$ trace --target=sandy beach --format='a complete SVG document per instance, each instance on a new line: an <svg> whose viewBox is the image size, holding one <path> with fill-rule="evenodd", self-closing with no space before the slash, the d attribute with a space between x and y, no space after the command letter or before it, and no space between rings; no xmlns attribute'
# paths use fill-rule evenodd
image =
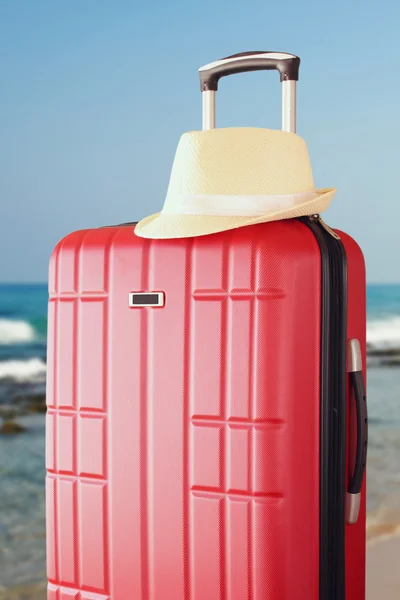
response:
<svg viewBox="0 0 400 600"><path fill-rule="evenodd" d="M367 547L367 600L398 600L400 597L400 536L396 536L385 540L380 540L373 543Z"/></svg>
<svg viewBox="0 0 400 600"><path fill-rule="evenodd" d="M399 600L400 596L400 537L395 537L375 542L367 546L367 589L366 600ZM46 596L45 587L44 583L32 586L22 586L0 593L0 600L45 600Z"/></svg>

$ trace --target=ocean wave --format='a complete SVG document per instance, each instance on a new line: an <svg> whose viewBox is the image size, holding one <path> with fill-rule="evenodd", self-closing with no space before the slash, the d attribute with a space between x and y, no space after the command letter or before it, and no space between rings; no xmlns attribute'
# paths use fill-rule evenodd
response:
<svg viewBox="0 0 400 600"><path fill-rule="evenodd" d="M400 366L400 316L393 315L378 319L371 319L367 321L367 352L370 366L378 365L389 366Z"/></svg>
<svg viewBox="0 0 400 600"><path fill-rule="evenodd" d="M34 327L28 322L21 320L0 319L0 345L24 343L35 341L36 333Z"/></svg>
<svg viewBox="0 0 400 600"><path fill-rule="evenodd" d="M394 349L400 349L400 316L390 316L385 318L368 320L367 325L367 343L373 348L385 350Z"/></svg>
<svg viewBox="0 0 400 600"><path fill-rule="evenodd" d="M12 380L20 382L37 381L44 379L46 372L46 364L38 358L33 358L28 360L11 360L0 362L0 380Z"/></svg>

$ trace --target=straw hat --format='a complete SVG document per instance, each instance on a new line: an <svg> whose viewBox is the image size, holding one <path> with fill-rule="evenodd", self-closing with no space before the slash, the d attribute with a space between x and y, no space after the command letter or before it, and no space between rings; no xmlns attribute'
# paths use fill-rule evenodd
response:
<svg viewBox="0 0 400 600"><path fill-rule="evenodd" d="M173 166L166 198L161 212L142 219L135 228L135 233L143 238L163 239L201 236L254 224L315 214L326 210L337 191L333 188L315 189L306 142L296 134L283 131L257 128L219 128L185 133L180 139Z"/></svg>

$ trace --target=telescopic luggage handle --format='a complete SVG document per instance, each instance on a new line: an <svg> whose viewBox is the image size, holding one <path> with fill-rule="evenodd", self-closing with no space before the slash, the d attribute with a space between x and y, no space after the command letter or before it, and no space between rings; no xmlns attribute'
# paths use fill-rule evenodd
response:
<svg viewBox="0 0 400 600"><path fill-rule="evenodd" d="M206 65L199 69L202 95L203 115L203 130L214 129L216 124L215 94L218 88L219 79L226 76L239 73L261 70L275 70L279 71L282 84L282 130L296 133L296 82L298 78L300 62L300 58L292 54L277 52L252 51L236 54Z"/></svg>

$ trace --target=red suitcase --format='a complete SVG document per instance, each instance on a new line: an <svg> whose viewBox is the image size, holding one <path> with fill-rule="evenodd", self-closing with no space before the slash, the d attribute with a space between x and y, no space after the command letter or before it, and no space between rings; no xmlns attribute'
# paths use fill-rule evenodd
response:
<svg viewBox="0 0 400 600"><path fill-rule="evenodd" d="M50 264L47 403L47 548L48 600L365 600L365 458L367 439L365 392L365 276L362 252L348 235L330 230L317 216L251 226L192 239L148 240L135 236L133 224L82 231L67 236L56 246Z"/></svg>

